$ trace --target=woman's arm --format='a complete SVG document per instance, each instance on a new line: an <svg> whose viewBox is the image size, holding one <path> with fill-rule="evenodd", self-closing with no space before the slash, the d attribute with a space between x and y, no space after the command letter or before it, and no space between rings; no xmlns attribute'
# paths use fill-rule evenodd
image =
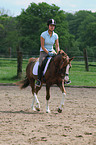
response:
<svg viewBox="0 0 96 145"><path fill-rule="evenodd" d="M44 47L44 43L45 39L41 36L40 40L41 38L41 47L48 55L48 50Z"/></svg>
<svg viewBox="0 0 96 145"><path fill-rule="evenodd" d="M59 44L58 38L57 40L55 40L56 49L57 53L60 51Z"/></svg>

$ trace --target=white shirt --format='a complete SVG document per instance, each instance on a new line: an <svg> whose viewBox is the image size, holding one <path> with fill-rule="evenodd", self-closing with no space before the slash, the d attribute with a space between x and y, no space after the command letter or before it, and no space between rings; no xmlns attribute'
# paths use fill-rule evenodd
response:
<svg viewBox="0 0 96 145"><path fill-rule="evenodd" d="M49 30L45 31L41 34L41 38L42 37L45 39L44 46L48 51L52 51L53 50L53 46L55 42L55 40L59 39L58 38L58 35L53 31L51 38L48 32L48 31ZM41 48L40 46L40 51L45 51Z"/></svg>

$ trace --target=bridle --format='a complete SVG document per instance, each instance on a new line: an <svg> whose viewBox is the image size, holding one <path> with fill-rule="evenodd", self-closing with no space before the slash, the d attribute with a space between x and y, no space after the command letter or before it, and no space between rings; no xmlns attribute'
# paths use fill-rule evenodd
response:
<svg viewBox="0 0 96 145"><path fill-rule="evenodd" d="M67 61L67 57L69 56L64 57L64 58L63 60L63 58L62 54L58 54L58 55L62 55L60 56L62 57L60 62L59 65L59 69L58 66L56 64L55 60L54 60L56 56L54 56L52 60L53 60L54 66L55 66L56 74L61 76L63 79L65 76L64 70L66 70L66 64L64 67L64 60L65 58L65 61Z"/></svg>

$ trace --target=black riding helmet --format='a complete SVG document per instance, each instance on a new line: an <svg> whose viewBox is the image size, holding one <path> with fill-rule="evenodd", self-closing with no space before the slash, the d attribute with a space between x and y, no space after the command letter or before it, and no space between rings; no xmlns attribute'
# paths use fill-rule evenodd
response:
<svg viewBox="0 0 96 145"><path fill-rule="evenodd" d="M56 26L56 21L53 19L49 19L47 23L48 26L51 24Z"/></svg>

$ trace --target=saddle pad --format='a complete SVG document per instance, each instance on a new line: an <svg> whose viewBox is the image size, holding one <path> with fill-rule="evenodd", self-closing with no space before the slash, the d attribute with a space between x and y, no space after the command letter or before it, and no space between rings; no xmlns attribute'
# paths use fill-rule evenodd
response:
<svg viewBox="0 0 96 145"><path fill-rule="evenodd" d="M33 73L32 71L33 75L38 75L38 71L39 61L37 61L34 66L33 69ZM46 72L49 64L52 58L53 57L49 57L49 58L45 66L43 73L44 76Z"/></svg>
<svg viewBox="0 0 96 145"><path fill-rule="evenodd" d="M34 75L38 75L38 71L39 61L37 61L34 66L33 69L33 73Z"/></svg>

